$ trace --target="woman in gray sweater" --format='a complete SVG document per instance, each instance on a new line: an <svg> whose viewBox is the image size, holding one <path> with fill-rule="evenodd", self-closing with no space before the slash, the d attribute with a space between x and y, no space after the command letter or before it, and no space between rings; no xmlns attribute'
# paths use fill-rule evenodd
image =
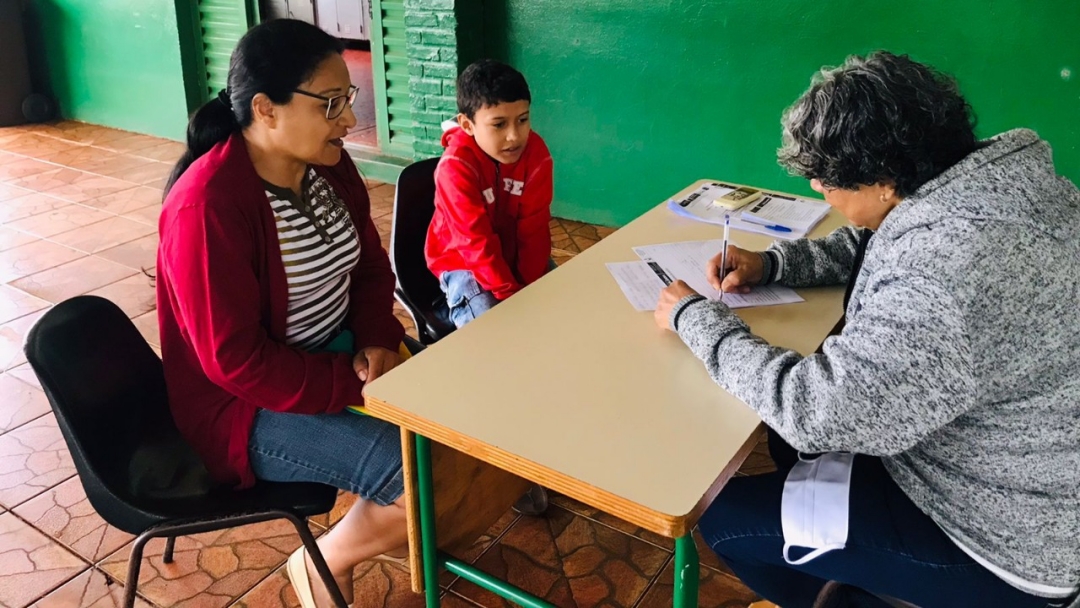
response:
<svg viewBox="0 0 1080 608"><path fill-rule="evenodd" d="M803 177L853 224L822 239L779 242L760 254L731 247L725 273L713 266L715 287L737 292L772 281L797 288L848 283L845 328L809 357L766 344L722 303L708 301L680 282L668 287L661 299L656 322L677 332L718 383L757 412L770 429L770 447L780 470L772 474L731 480L699 524L707 542L743 581L764 597L786 608L811 606L828 580L921 606L1038 608L1076 604L1080 567L1080 192L1054 170L1050 147L1030 130L1014 130L977 142L970 108L951 79L904 56L878 52L823 72L785 115L780 164ZM840 456L818 470L798 459L796 450L804 454L847 452L857 454L845 471ZM800 561L810 549L823 548L823 555Z"/></svg>

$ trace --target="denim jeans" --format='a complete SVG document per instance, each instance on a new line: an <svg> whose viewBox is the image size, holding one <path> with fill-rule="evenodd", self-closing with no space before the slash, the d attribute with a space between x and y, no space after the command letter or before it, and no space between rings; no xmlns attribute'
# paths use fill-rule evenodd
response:
<svg viewBox="0 0 1080 608"><path fill-rule="evenodd" d="M443 272L439 279L440 286L446 296L449 318L456 328L462 327L496 305L498 301L491 292L483 289L475 279L473 273L467 270Z"/></svg>
<svg viewBox="0 0 1080 608"><path fill-rule="evenodd" d="M774 473L732 479L698 523L705 541L741 580L758 594L784 608L810 608L824 583L833 579L873 593L907 601L923 608L995 607L1022 608L1042 608L1066 605L1068 601L1040 598L1017 590L972 560L896 486L879 458L859 454L854 461L850 499L849 535L845 549L831 551L801 566L788 565L781 554L784 544L780 513L780 501L788 470L794 465L797 453L770 430L770 451L780 470ZM808 550L792 551L793 560L803 556Z"/></svg>
<svg viewBox="0 0 1080 608"><path fill-rule="evenodd" d="M288 482L306 481L327 484L356 494L381 506L389 505L404 494L400 430L393 424L367 416L344 412L333 414L295 414L258 409L249 438L248 453L251 466L256 478L269 481ZM325 351L352 353L354 340L351 332L345 329L320 349ZM423 347L406 337L405 344L414 354Z"/></svg>
<svg viewBox="0 0 1080 608"><path fill-rule="evenodd" d="M391 504L403 494L403 480L400 429L392 424L372 417L345 412L334 414L295 414L259 409L250 435L248 452L251 466L256 478L269 481L288 482L306 481L327 484L356 494L381 506Z"/></svg>
<svg viewBox="0 0 1080 608"><path fill-rule="evenodd" d="M469 270L443 272L439 278L440 286L446 297L447 310L437 312L445 316L458 328L462 327L496 305L498 301L490 291L483 289ZM549 259L548 271L554 270L556 266L553 259Z"/></svg>

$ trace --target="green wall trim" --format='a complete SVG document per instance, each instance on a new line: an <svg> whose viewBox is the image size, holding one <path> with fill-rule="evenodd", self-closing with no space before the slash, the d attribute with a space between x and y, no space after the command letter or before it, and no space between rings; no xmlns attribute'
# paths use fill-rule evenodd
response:
<svg viewBox="0 0 1080 608"><path fill-rule="evenodd" d="M607 225L622 225L697 178L719 178L810 195L805 181L787 176L774 161L780 139L779 116L808 86L812 74L823 65L837 65L848 55L883 48L913 56L956 76L979 119L978 133L983 137L1016 127L1032 127L1052 144L1059 173L1080 182L1080 4L1075 0L953 0L909 0L900 4L859 0L752 0L640 2L636 0L508 0L484 3L484 53L511 63L526 75L533 94L533 126L547 141L555 162L555 214Z"/></svg>
<svg viewBox="0 0 1080 608"><path fill-rule="evenodd" d="M394 184L402 170L413 161L409 158L377 153L367 148L358 148L350 146L348 151L361 173L365 179Z"/></svg>

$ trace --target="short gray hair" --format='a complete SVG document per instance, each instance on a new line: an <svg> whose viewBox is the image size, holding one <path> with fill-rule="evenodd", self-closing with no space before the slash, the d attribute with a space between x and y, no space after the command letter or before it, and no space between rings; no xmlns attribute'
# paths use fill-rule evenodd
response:
<svg viewBox="0 0 1080 608"><path fill-rule="evenodd" d="M880 183L894 183L899 196L906 197L977 148L973 112L953 79L904 55L895 55L886 51L876 51L864 57L850 56L841 67L823 69L813 77L811 87L782 115L783 143L778 152L778 162L792 174L820 180L826 187L848 189Z"/></svg>

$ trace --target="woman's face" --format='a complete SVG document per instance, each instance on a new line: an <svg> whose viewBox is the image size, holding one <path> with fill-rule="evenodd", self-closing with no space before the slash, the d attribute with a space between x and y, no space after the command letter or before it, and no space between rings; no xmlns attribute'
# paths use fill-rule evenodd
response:
<svg viewBox="0 0 1080 608"><path fill-rule="evenodd" d="M837 210L856 226L877 230L889 212L901 202L896 193L894 186L890 184L860 185L854 190L827 187L817 179L811 179L810 184L812 189L823 195L827 203Z"/></svg>
<svg viewBox="0 0 1080 608"><path fill-rule="evenodd" d="M275 108L275 139L279 149L305 163L320 165L334 165L339 162L344 138L350 129L357 123L351 107L347 105L336 118L327 119L327 101L295 92L290 102ZM351 87L350 76L345 62L341 55L333 54L322 61L310 79L299 86L298 90L328 98L348 95Z"/></svg>

